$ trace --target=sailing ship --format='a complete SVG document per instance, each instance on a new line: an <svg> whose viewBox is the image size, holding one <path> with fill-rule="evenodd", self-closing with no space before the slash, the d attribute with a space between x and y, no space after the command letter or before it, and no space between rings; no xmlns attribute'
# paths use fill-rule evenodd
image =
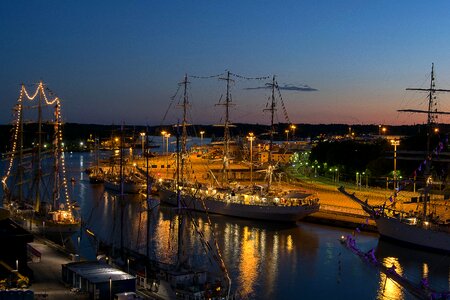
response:
<svg viewBox="0 0 450 300"><path fill-rule="evenodd" d="M100 167L99 160L99 139L95 137L94 142L94 147L95 163L89 174L89 179L90 183L95 184L103 183L104 181L105 174L104 173Z"/></svg>
<svg viewBox="0 0 450 300"><path fill-rule="evenodd" d="M129 169L124 167L123 147L124 143L123 128L122 129L121 141L119 147L119 172L117 173L113 165L111 168L109 173L104 175L103 180L105 188L117 192L122 192L126 194L138 194L140 191L145 189L145 183L143 183L144 180L138 175L140 174ZM114 155L111 159L115 160ZM135 169L134 167L131 169Z"/></svg>
<svg viewBox="0 0 450 300"><path fill-rule="evenodd" d="M272 174L274 167L271 160L274 127L273 123L275 107L275 90L277 86L274 75L272 83L271 125L268 173L267 188L260 189L255 186L234 188L229 186L208 187L197 182L191 183L183 179L180 186L177 181L169 180L160 180L159 185L159 195L161 202L177 206L177 193L181 194L183 205L187 208L198 211L225 215L229 216L279 222L295 222L319 210L318 198L314 194L296 191L285 191L278 194L271 189ZM223 144L223 164L222 173L226 183L230 158L229 152L230 138L229 128L231 125L229 119L229 108L231 104L231 99L229 91L230 77L230 72L227 72L227 77L222 79L227 80L227 91L224 105L225 109L224 137ZM188 100L186 91L187 87L187 77L184 82L183 121L181 125L182 129L181 150L181 175L184 171L185 160L189 156L186 145L187 133L186 127L187 123L186 115Z"/></svg>
<svg viewBox="0 0 450 300"><path fill-rule="evenodd" d="M394 190L393 202L391 206L384 205L380 206L371 206L365 201L363 201L353 194L348 193L343 187L338 188L340 192L360 204L365 211L375 220L379 233L382 237L423 248L445 253L450 255L450 220L441 219L429 212L430 191L432 187L430 171L433 156L440 151L430 151L430 138L436 114L450 114L447 112L439 112L434 110L436 97L435 92L450 92L450 90L436 89L434 75L434 65L432 65L430 89L423 89L409 88L406 90L416 90L428 92L428 110L407 109L399 111L422 113L426 113L428 117L427 124L428 129L427 142L427 151L425 160L423 164L424 174L425 183L419 198L423 203L421 211L403 211L395 208L398 190Z"/></svg>
<svg viewBox="0 0 450 300"><path fill-rule="evenodd" d="M49 99L44 90L50 91L41 81L34 94L30 96L24 85L21 86L20 94L15 109L16 118L14 122L11 151L7 154L8 162L6 172L2 179L3 197L3 205L10 210L12 219L24 228L47 237L67 238L80 229L81 220L75 216L74 205L70 199L69 194L64 155L64 145L62 135L61 103L59 98ZM32 143L25 141L25 127L24 123L25 107L24 102L27 100L37 102L37 105L28 108L37 109L37 122L33 122L37 128L37 135ZM43 122L43 108L50 108L54 114L51 121ZM51 143L49 146L44 136L49 136L49 131L53 131Z"/></svg>

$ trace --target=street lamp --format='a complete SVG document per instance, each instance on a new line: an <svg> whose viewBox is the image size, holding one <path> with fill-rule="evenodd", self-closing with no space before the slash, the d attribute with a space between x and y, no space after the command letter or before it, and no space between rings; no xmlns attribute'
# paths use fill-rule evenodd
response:
<svg viewBox="0 0 450 300"><path fill-rule="evenodd" d="M164 149L164 143L165 135L168 133L165 131L161 131L162 138L162 142L161 153L165 153L164 152L165 147Z"/></svg>
<svg viewBox="0 0 450 300"><path fill-rule="evenodd" d="M142 148L142 156L144 156L144 142L146 133L145 132L141 132L140 134L141 138Z"/></svg>
<svg viewBox="0 0 450 300"><path fill-rule="evenodd" d="M291 126L290 127L293 133L292 134L292 139L294 140L295 139L295 135L296 125L295 124L291 124Z"/></svg>
<svg viewBox="0 0 450 300"><path fill-rule="evenodd" d="M288 136L289 138L289 130L287 129L285 130L286 136L286 142L290 141L289 140Z"/></svg>
<svg viewBox="0 0 450 300"><path fill-rule="evenodd" d="M387 129L386 127L382 127L381 131L382 129L382 134L384 135L386 133Z"/></svg>
<svg viewBox="0 0 450 300"><path fill-rule="evenodd" d="M110 300L112 300L112 279L113 278L109 277L109 290L110 298L109 296Z"/></svg>
<svg viewBox="0 0 450 300"><path fill-rule="evenodd" d="M202 130L201 132L200 130L201 139L200 143L202 147L203 143L203 136L205 133L206 132Z"/></svg>
<svg viewBox="0 0 450 300"><path fill-rule="evenodd" d="M394 191L395 191L396 187L396 183L397 175L396 167L397 151L397 146L401 145L400 144L400 141L396 139L394 139L390 141L392 146L394 146L394 172L393 177ZM396 194L395 192L394 192L394 198Z"/></svg>
<svg viewBox="0 0 450 300"><path fill-rule="evenodd" d="M246 138L249 140L250 144L250 181L251 185L253 181L253 175L252 177L253 171L253 165L252 160L253 162L252 148L252 144L255 138L254 134L251 132L250 132L248 137Z"/></svg>
<svg viewBox="0 0 450 300"><path fill-rule="evenodd" d="M168 171L169 173L168 166L168 155L169 151L168 150L169 138L171 134L170 133L166 133L165 135L166 141L166 174L168 177Z"/></svg>
<svg viewBox="0 0 450 300"><path fill-rule="evenodd" d="M166 133L165 137L166 139L166 154L167 156L169 152L168 149L169 139L171 135L170 133Z"/></svg>
<svg viewBox="0 0 450 300"><path fill-rule="evenodd" d="M358 189L359 185L359 172L356 172L356 186Z"/></svg>

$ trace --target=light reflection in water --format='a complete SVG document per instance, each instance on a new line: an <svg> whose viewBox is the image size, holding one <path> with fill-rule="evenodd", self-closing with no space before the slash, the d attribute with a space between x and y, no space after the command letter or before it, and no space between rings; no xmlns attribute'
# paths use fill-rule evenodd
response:
<svg viewBox="0 0 450 300"><path fill-rule="evenodd" d="M289 235L287 237L287 249L288 251L292 251L293 249L293 242L292 237L293 236Z"/></svg>
<svg viewBox="0 0 450 300"><path fill-rule="evenodd" d="M428 278L429 268L428 269L428 265L429 264L425 263L423 265L423 276L421 277L426 278Z"/></svg>
<svg viewBox="0 0 450 300"><path fill-rule="evenodd" d="M205 214L199 214L194 217L206 238L211 239L213 228L218 240L219 246L233 281L233 287L240 292L244 299L292 299L300 296L303 299L348 299L352 297L356 299L413 299L409 293L400 290L398 286L377 271L365 267L358 257L342 248L336 237L351 232L341 228L324 227L312 224L302 223L289 227L210 215L213 227L209 227ZM81 180L80 154L74 155L71 159L71 176L77 179L74 189L74 195L80 196L81 212L90 229L103 239L114 240L117 246L119 241L118 235L119 229L120 214L112 212L121 207L111 194L104 193L102 185L91 185L85 180ZM387 267L393 266L392 256L402 263L395 269L409 278L420 280L422 274L429 277L431 287L438 282L438 291L450 287L450 268L442 265L449 260L438 255L426 260L423 252L415 253L410 249L392 247L378 240L378 236L361 234L361 247L368 250L377 246L377 257L381 262L387 256ZM172 208L161 206L153 210L150 219L150 257L171 263L176 255L176 219ZM141 253L145 253L147 220L145 212L139 215L143 205L137 200L126 205L125 245L136 247ZM192 223L188 220L188 236L187 247L193 248L191 257L204 255L198 236L192 228ZM339 260L343 261L340 281L336 281ZM89 157L84 157L83 166L89 164ZM81 192L84 185L87 192ZM81 244L90 245L87 240ZM158 201L153 199L153 207ZM112 234L114 228L116 235Z"/></svg>
<svg viewBox="0 0 450 300"><path fill-rule="evenodd" d="M256 281L257 277L257 270L259 266L260 262L259 258L256 252L257 242L257 235L255 231L250 231L247 226L243 228L242 239L242 245L239 268L240 272L239 284L243 288L242 293L245 295L251 295L254 289L254 285Z"/></svg>
<svg viewBox="0 0 450 300"><path fill-rule="evenodd" d="M380 272L380 278L379 285L380 283L379 291L377 299L381 300L402 299L404 298L403 290L396 282L386 276L384 273ZM397 258L393 257L385 257L382 262L385 267L394 269L396 273L402 276L403 274L403 270Z"/></svg>
<svg viewBox="0 0 450 300"><path fill-rule="evenodd" d="M172 262L173 253L174 249L173 244L173 239L171 235L172 230L171 229L171 220L164 220L162 214L159 214L158 223L154 238L155 247L156 251L155 255L163 262L168 263Z"/></svg>

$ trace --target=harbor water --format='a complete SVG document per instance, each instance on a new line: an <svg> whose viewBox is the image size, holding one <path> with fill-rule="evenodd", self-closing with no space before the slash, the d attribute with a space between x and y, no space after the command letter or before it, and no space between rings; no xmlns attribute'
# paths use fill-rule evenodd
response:
<svg viewBox="0 0 450 300"><path fill-rule="evenodd" d="M439 291L450 290L450 260L448 256L420 251L379 240L378 234L364 232L303 222L287 225L196 213L187 219L187 239L184 245L184 250L192 265L207 266L214 265L214 260L208 259L198 235L199 230L203 232L206 239L216 239L225 265L231 277L233 293L242 299L416 299L411 294L341 244L339 240L341 236L354 235L357 247L363 251L374 249L377 260L389 266L395 265L396 272L413 282L419 283L422 278L427 278L430 287ZM97 245L92 236L86 233L87 228L95 234L96 238L118 246L122 243L126 247L144 254L149 252L151 258L170 263L174 261L177 253L176 229L178 216L173 208L160 205L158 199L150 200L151 212L147 213L145 198L127 195L120 206L120 196L104 190L101 184L90 184L87 175L84 171L94 159L94 153L66 153L66 161L70 176L75 179L70 188L71 199L77 202L84 226L80 234L73 236L73 249L86 259L95 259ZM120 209L124 210L122 242L120 230ZM192 226L193 222L199 225L198 231Z"/></svg>

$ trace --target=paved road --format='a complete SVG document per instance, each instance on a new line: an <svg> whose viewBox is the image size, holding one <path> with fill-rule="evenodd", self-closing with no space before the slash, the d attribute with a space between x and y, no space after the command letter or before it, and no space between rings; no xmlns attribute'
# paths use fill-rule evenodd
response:
<svg viewBox="0 0 450 300"><path fill-rule="evenodd" d="M66 300L75 299L88 299L87 295L81 295L70 291L70 288L67 288L62 281L61 269L62 270L61 265L70 262L70 260L68 256L45 244L42 241L35 239L35 242L29 244L41 253L41 262L29 262L28 266L34 271L34 280L30 288L35 294L35 299L62 299Z"/></svg>

